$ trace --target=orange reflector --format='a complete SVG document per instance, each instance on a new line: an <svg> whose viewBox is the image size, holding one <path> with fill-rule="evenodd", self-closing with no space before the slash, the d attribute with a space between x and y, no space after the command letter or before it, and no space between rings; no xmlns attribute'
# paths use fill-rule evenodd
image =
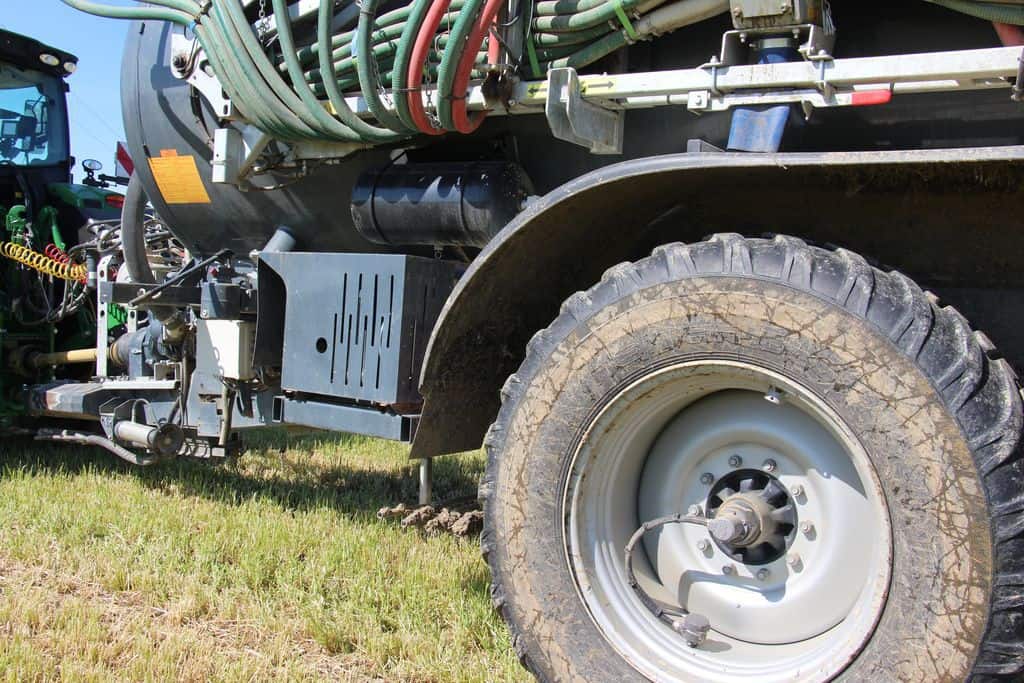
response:
<svg viewBox="0 0 1024 683"><path fill-rule="evenodd" d="M124 202L124 196L120 194L110 194L105 197L105 201L108 206L112 208L122 209Z"/></svg>

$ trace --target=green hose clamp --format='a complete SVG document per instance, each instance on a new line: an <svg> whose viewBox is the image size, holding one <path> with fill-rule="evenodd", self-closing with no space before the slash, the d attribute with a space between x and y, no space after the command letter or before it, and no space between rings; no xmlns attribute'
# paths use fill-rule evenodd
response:
<svg viewBox="0 0 1024 683"><path fill-rule="evenodd" d="M623 7L622 0L612 0L611 3L616 15L630 39L634 41L640 39Z"/></svg>

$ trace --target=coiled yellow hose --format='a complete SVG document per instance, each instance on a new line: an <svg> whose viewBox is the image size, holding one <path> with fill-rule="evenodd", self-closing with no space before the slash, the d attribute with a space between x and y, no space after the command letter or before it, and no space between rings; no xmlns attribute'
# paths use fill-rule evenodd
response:
<svg viewBox="0 0 1024 683"><path fill-rule="evenodd" d="M87 276L87 270L85 266L80 264L62 263L48 256L21 245L10 242L0 242L0 254L6 257L54 278L72 281L84 281Z"/></svg>

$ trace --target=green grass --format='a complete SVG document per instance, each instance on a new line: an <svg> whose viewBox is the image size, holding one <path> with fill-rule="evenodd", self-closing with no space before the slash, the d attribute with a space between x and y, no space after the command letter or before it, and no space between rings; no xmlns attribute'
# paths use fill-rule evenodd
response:
<svg viewBox="0 0 1024 683"><path fill-rule="evenodd" d="M276 433L263 436L243 458L216 466L182 461L135 470L98 451L37 446L27 442L8 442L0 459L0 674L5 680L194 680L499 681L525 679L511 651L506 630L491 609L487 592L489 577L475 538L428 537L375 518L378 507L416 500L415 471L403 446L359 437ZM478 454L438 460L434 494L440 499L473 492L484 462Z"/></svg>

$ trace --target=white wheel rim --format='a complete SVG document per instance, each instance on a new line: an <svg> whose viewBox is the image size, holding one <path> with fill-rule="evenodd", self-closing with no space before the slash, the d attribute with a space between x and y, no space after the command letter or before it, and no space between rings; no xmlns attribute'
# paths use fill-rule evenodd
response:
<svg viewBox="0 0 1024 683"><path fill-rule="evenodd" d="M864 449L835 412L801 386L776 373L739 362L712 360L679 364L653 373L624 389L604 407L581 440L570 467L564 493L566 558L585 606L608 641L636 669L654 681L825 681L840 673L866 644L882 612L890 575L892 547L889 517L879 483ZM703 526L675 525L651 532L633 555L638 579L650 595L709 617L713 628L704 646L693 649L645 607L626 582L623 551L629 537L644 521L706 505L715 481L736 470L762 470L770 459L771 476L790 492L804 488L795 501L798 523L789 535L783 555L757 567L731 558L712 540ZM739 455L742 465L728 462ZM700 480L711 473L713 482Z"/></svg>

